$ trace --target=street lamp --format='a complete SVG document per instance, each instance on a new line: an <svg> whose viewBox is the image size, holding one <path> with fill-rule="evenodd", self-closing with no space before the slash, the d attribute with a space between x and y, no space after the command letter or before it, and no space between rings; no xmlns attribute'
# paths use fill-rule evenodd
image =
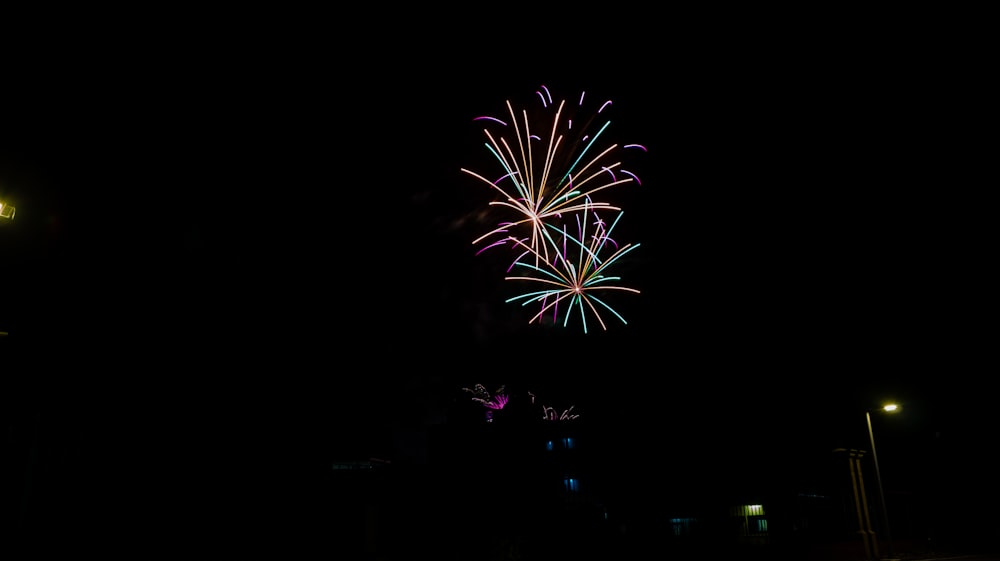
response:
<svg viewBox="0 0 1000 561"><path fill-rule="evenodd" d="M0 220L14 220L14 208L8 204L0 200ZM7 337L7 332L5 331L0 331L0 337Z"/></svg>
<svg viewBox="0 0 1000 561"><path fill-rule="evenodd" d="M0 220L13 220L15 209L16 208L0 200ZM9 334L5 331L0 331L0 337L3 337Z"/></svg>
<svg viewBox="0 0 1000 561"><path fill-rule="evenodd" d="M887 543L888 554L890 558L895 556L889 525L887 509L876 451L871 419L871 410L865 410L867 425L875 471L876 480L878 488L881 508L881 516ZM883 406L882 411L889 413L894 413L899 410L899 406L891 403Z"/></svg>

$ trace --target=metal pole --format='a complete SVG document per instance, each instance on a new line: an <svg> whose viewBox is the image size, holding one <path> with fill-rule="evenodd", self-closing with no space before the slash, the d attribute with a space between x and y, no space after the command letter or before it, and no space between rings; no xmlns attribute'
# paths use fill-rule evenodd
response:
<svg viewBox="0 0 1000 561"><path fill-rule="evenodd" d="M865 552L865 560L870 561L879 561L878 548L869 518L869 512L865 491L865 486L861 469L861 459L865 452L861 450L851 449L837 449L833 452L843 451L848 454L848 464L855 511L857 518L858 532L861 536Z"/></svg>
<svg viewBox="0 0 1000 561"><path fill-rule="evenodd" d="M882 513L882 521L887 542L887 548L889 557L895 558L895 556L888 519L887 508L875 446L870 411L866 410L866 419L872 454Z"/></svg>

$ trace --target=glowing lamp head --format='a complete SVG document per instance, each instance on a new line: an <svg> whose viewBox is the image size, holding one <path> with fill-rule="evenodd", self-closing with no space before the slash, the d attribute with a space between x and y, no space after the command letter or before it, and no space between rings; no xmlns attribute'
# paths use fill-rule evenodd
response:
<svg viewBox="0 0 1000 561"><path fill-rule="evenodd" d="M15 212L15 207L11 206L11 205L0 202L0 218L9 220L13 219Z"/></svg>

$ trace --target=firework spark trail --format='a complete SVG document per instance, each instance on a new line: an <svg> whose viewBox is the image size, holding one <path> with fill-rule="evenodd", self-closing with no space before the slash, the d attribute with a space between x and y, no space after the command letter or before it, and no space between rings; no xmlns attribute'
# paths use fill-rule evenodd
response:
<svg viewBox="0 0 1000 561"><path fill-rule="evenodd" d="M490 409L498 410L503 408L509 400L509 396L505 394L498 394L490 401L484 403L484 406Z"/></svg>
<svg viewBox="0 0 1000 561"><path fill-rule="evenodd" d="M543 406L543 420L558 421L571 420L579 418L579 414L571 413L572 409L576 406L571 406L560 413L553 407L549 406Z"/></svg>
<svg viewBox="0 0 1000 561"><path fill-rule="evenodd" d="M508 245L514 237L506 235L514 229L530 229L530 234L519 238L528 240L527 246L535 250L536 264L549 259L549 248L545 242L546 223L563 220L566 215L590 209L622 210L606 202L595 202L592 196L613 187L633 182L642 185L635 173L621 169L622 161L605 162L618 149L645 148L639 144L609 145L589 160L585 159L611 124L609 119L591 136L589 129L597 114L576 131L580 131L579 141L565 146L569 133L576 133L572 116L562 122L566 101L562 100L556 106L548 89L543 85L538 93L544 110L556 107L547 141L532 132L533 121L527 110L522 110L520 118L509 100L505 103L510 117L509 123L496 117L484 116L475 118L505 128L512 127L516 144L516 151L506 137L496 137L487 127L483 130L487 138L486 149L497 159L505 173L499 179L491 180L476 172L465 168L460 170L478 179L500 195L501 199L488 204L510 208L520 219L505 222L474 240L475 245L488 238L501 237L486 246ZM540 170L536 170L536 155L538 143L545 143ZM611 105L610 99L597 110L598 115ZM585 92L580 95L578 107L584 106ZM619 179L613 171L617 169L623 174ZM569 162L563 167L558 167L561 161Z"/></svg>
<svg viewBox="0 0 1000 561"><path fill-rule="evenodd" d="M477 384L472 388L461 388L465 391L476 395L470 399L481 404L488 409L502 409L509 400L509 396L503 392L505 391L505 386L500 386L492 396L483 384Z"/></svg>
<svg viewBox="0 0 1000 561"><path fill-rule="evenodd" d="M569 300L563 322L567 326L575 306L579 310L584 333L588 333L586 313L588 309L605 331L607 327L596 303L619 319L624 324L628 323L617 311L596 295L597 291L624 291L639 294L639 289L604 283L622 280L616 276L605 276L605 270L627 253L639 247L639 244L628 244L618 247L609 236L624 213L620 212L610 227L605 228L603 221L598 220L595 229L599 231L593 235L588 245L581 240L587 240L587 210L578 219L578 237L571 236L563 226L562 230L550 224L545 225L562 236L563 250L559 250L559 245L546 230L544 239L555 251L555 260L541 259L539 251L516 239L510 240L536 257L536 265L519 260L514 264L530 269L540 276L507 276L506 280L523 281L540 283L551 288L530 292L507 299L507 303L524 300L523 304L540 303L541 309L528 323L538 321L548 310L557 310L556 306L562 301ZM610 241L616 248L611 256L603 260L598 256ZM576 259L572 261L566 243L579 249Z"/></svg>

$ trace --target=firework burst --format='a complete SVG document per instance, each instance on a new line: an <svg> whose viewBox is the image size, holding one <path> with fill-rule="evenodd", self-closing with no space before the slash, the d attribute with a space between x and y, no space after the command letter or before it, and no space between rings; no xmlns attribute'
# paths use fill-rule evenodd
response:
<svg viewBox="0 0 1000 561"><path fill-rule="evenodd" d="M539 251L519 240L511 239L512 243L519 245L536 258L533 263L519 259L515 261L514 266L528 269L533 275L519 276L506 276L505 280L524 281L539 284L543 289L526 293L507 299L508 303L523 300L522 306L534 303L540 304L540 311L532 317L529 323L538 321L549 311L554 322L558 320L561 302L566 304L562 324L567 326L574 309L578 310L584 333L588 332L587 321L588 312L595 318L603 329L608 330L600 312L606 311L618 318L623 324L627 324L626 320L601 298L597 296L598 292L624 291L639 294L640 290L611 283L621 281L620 277L606 274L608 269L623 256L637 248L639 244L619 245L609 236L623 213L619 212L614 222L609 226L594 213L593 232L588 234L588 210L585 205L584 211L577 218L577 236L569 234L565 226L561 229L547 223L543 233L546 245L552 249L552 259L540 259ZM601 254L607 247L612 247L613 251L610 256L602 259ZM556 232L558 239L551 236L550 231Z"/></svg>
<svg viewBox="0 0 1000 561"><path fill-rule="evenodd" d="M626 149L647 150L640 144L600 144L611 122L598 120L612 104L610 100L602 103L595 113L581 122L573 117L584 110L586 95L582 92L573 111L567 109L565 99L555 103L548 89L543 85L537 94L541 106L532 111L522 110L519 115L510 102L506 102L509 120L486 116L475 118L488 124L484 131L487 138L486 148L500 164L504 174L494 181L464 167L460 170L485 184L500 197L489 205L505 207L513 213L514 219L502 223L474 240L473 245L492 240L479 251L521 240L539 260L548 260L548 246L544 243L546 223L561 221L566 215L589 209L621 210L612 204L596 200L595 196L611 188L630 183L642 184L633 172L622 168L621 151ZM495 132L489 127L499 127L500 132ZM513 134L512 140L502 134Z"/></svg>
<svg viewBox="0 0 1000 561"><path fill-rule="evenodd" d="M557 323L561 313L564 327L573 316L579 316L585 334L588 330L588 316L597 320L603 330L608 330L601 313L610 313L626 324L625 319L597 294L617 291L639 293L636 289L616 284L620 277L607 274L610 266L640 245L619 245L610 235L622 215L622 209L602 199L612 188L631 183L642 185L637 175L622 167L621 155L624 150L647 151L643 145L603 143L611 121L603 119L612 102L606 100L594 113L586 114L584 92L574 106L563 100L555 103L548 89L543 85L537 93L539 105L530 110L516 111L510 101L506 102L508 120L487 116L475 118L485 123L486 148L500 164L502 173L495 181L463 167L461 171L484 183L497 197L489 205L503 208L513 215L473 241L473 245L483 244L477 255L490 248L504 246L514 252L505 280L535 283L541 289L507 299L507 303L521 301L523 305L538 304L539 310L528 323L534 323L550 317ZM610 227L598 215L607 212L618 212ZM516 267L524 274L510 274Z"/></svg>

